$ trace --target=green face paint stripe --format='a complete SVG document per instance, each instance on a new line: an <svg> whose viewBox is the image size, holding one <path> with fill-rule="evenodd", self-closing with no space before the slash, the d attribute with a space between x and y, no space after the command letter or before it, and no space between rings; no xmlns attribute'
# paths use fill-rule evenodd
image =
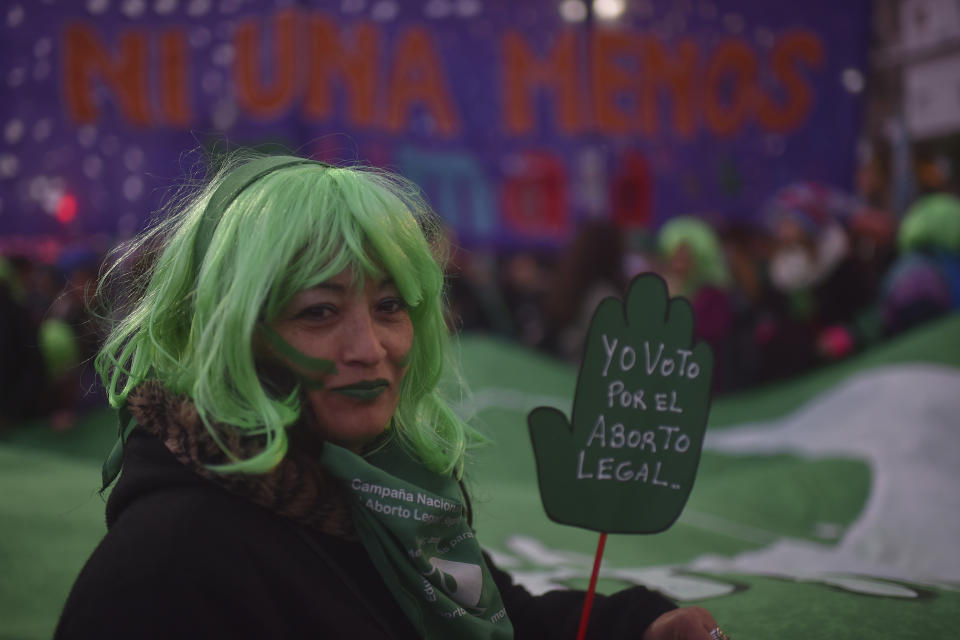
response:
<svg viewBox="0 0 960 640"><path fill-rule="evenodd" d="M402 358L400 362L400 367L407 367L412 359L413 353L412 347Z"/></svg>
<svg viewBox="0 0 960 640"><path fill-rule="evenodd" d="M313 164L326 167L333 166L323 162L292 156L270 156L253 160L232 171L213 193L204 210L194 242L194 254L197 266L203 261L215 231L225 210L241 192L265 175L284 167L302 164Z"/></svg>
<svg viewBox="0 0 960 640"><path fill-rule="evenodd" d="M334 362L321 358L313 358L294 348L269 326L261 324L260 331L271 347L298 367L309 370L314 373L326 374L338 373Z"/></svg>

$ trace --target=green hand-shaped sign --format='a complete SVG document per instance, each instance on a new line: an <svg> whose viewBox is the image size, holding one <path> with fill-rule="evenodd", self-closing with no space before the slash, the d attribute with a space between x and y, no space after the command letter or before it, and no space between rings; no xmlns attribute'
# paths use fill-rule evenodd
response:
<svg viewBox="0 0 960 640"><path fill-rule="evenodd" d="M693 315L689 303L683 298L669 299L663 279L647 273L632 280L625 303L609 297L597 307L588 333L576 390L571 423L557 408L539 407L527 416L535 455L542 502L549 517L557 522L609 533L654 533L667 529L679 516L693 486L708 416L713 359L709 346L702 342L692 347Z"/></svg>

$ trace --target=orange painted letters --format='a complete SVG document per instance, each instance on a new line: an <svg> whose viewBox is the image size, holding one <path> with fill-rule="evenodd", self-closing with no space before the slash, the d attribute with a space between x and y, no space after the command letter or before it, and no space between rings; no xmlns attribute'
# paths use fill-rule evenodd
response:
<svg viewBox="0 0 960 640"><path fill-rule="evenodd" d="M93 93L93 76L98 75L113 91L120 112L130 123L141 126L148 126L151 122L148 95L147 35L143 32L131 30L120 34L117 58L112 58L91 26L75 22L66 27L64 37L63 85L68 114L79 123L93 123L100 115Z"/></svg>
<svg viewBox="0 0 960 640"><path fill-rule="evenodd" d="M163 33L160 38L159 96L163 114L167 123L177 126L182 126L190 123L191 117L188 94L189 90L189 60L187 38L181 29L172 29Z"/></svg>
<svg viewBox="0 0 960 640"><path fill-rule="evenodd" d="M337 79L345 91L345 111L349 122L361 127L369 127L374 123L376 99L378 62L380 58L380 32L369 23L360 23L353 27L351 33L352 45L346 45L334 22L326 16L314 15L309 19L309 50L310 72L304 112L307 117L316 120L330 118L335 111L332 82Z"/></svg>
<svg viewBox="0 0 960 640"><path fill-rule="evenodd" d="M508 132L515 135L529 134L537 129L535 92L542 87L549 88L556 107L557 126L563 133L572 134L581 130L584 120L579 100L580 92L577 70L577 39L575 31L567 30L558 34L549 57L546 61L539 60L531 50L521 34L512 30L505 33L501 42L503 54L501 60L502 91L504 123Z"/></svg>
<svg viewBox="0 0 960 640"><path fill-rule="evenodd" d="M261 39L257 20L246 20L237 25L235 38L236 44L235 78L237 98L240 105L257 117L268 118L280 115L290 106L298 91L298 51L300 14L295 10L285 10L277 13L274 22L272 68L266 81L262 80L261 66L263 57L259 43Z"/></svg>
<svg viewBox="0 0 960 640"><path fill-rule="evenodd" d="M662 41L652 37L645 37L643 41L644 60L641 119L643 132L651 136L658 131L660 122L658 107L661 89L665 88L669 90L671 99L673 130L682 137L689 137L693 135L696 128L694 88L697 80L698 46L691 38L682 39L677 45L673 56L669 55Z"/></svg>
<svg viewBox="0 0 960 640"><path fill-rule="evenodd" d="M595 120L597 128L602 132L611 134L632 132L636 127L637 106L641 99L640 77L638 73L640 63L636 37L628 32L619 30L599 29L593 33L591 50L592 94Z"/></svg>
<svg viewBox="0 0 960 640"><path fill-rule="evenodd" d="M812 68L822 65L824 61L824 53L821 41L814 33L805 31L793 31L787 33L776 42L772 52L772 69L787 93L784 104L780 105L766 94L758 95L759 106L758 117L762 125L771 131L786 132L796 129L808 115L813 105L813 91L811 87L797 71L797 63L801 62Z"/></svg>
<svg viewBox="0 0 960 640"><path fill-rule="evenodd" d="M709 130L719 136L731 136L738 132L751 114L754 99L757 74L757 62L754 53L746 43L737 39L726 39L717 47L707 65L703 100L705 121Z"/></svg>
<svg viewBox="0 0 960 640"><path fill-rule="evenodd" d="M443 68L428 31L421 27L411 27L402 34L395 52L389 80L389 98L386 124L389 130L399 132L406 126L410 108L418 103L433 116L438 134L446 136L454 135L459 129L459 117L451 94L447 85Z"/></svg>

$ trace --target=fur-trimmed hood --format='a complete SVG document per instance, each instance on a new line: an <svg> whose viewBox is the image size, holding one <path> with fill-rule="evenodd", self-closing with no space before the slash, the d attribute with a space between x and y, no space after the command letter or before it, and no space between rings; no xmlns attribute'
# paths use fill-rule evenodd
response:
<svg viewBox="0 0 960 640"><path fill-rule="evenodd" d="M126 406L138 425L125 446L123 473L110 498L107 510L108 527L117 517L142 492L194 483L199 480L213 483L264 508L320 532L346 539L356 539L346 496L334 478L325 471L319 462L322 445L294 426L289 430L290 444L287 454L277 467L266 473L217 473L208 467L230 462L203 424L193 403L189 398L171 393L156 380L149 380L138 386L128 397ZM217 437L239 459L248 458L260 451L265 443L261 437L244 435L242 431L229 425L213 424ZM150 438L139 437L148 433Z"/></svg>

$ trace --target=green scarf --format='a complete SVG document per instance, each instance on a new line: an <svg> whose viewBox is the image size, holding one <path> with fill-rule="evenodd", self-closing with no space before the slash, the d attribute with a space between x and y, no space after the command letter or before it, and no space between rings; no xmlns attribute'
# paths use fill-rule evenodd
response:
<svg viewBox="0 0 960 640"><path fill-rule="evenodd" d="M424 639L468 638L504 640L513 639L513 629L473 531L467 524L463 496L454 478L433 473L412 458L395 443L387 445L364 458L341 447L325 443L321 464L332 474L342 480L353 499L351 506L358 535L376 567L407 616Z"/></svg>

